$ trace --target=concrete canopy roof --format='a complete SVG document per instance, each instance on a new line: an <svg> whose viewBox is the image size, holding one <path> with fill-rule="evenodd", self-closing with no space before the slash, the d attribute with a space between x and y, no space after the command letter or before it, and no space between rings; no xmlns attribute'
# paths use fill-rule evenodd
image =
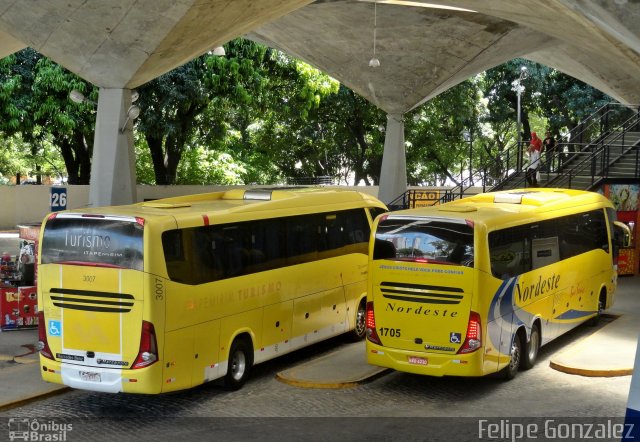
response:
<svg viewBox="0 0 640 442"><path fill-rule="evenodd" d="M388 113L404 113L473 75L517 57L527 58L565 72L590 84L622 102L640 103L640 60L637 53L627 45L634 42L636 51L640 47L636 27L624 28L624 22L632 26L632 16L640 18L639 2L618 7L610 1L593 2L512 0L469 1L417 1L381 0L377 2L376 56L380 61L380 67L372 68L367 65L373 53L374 3L353 0L327 0L316 2L260 27L249 34L250 38L280 49L310 63L333 76ZM434 9L433 3L462 9ZM623 42L612 35L612 28L616 30Z"/></svg>
<svg viewBox="0 0 640 442"><path fill-rule="evenodd" d="M524 57L553 67L593 85L619 100L628 103L640 103L640 27L636 26L640 15L640 2L633 0L397 0L378 0L376 55L382 65L371 69L367 64L373 53L373 3L369 1L343 0L322 0L309 4L309 0L57 0L24 3L16 0L0 0L0 56L5 56L28 45L96 85L108 88L134 88L231 39L249 32L249 37L281 49L325 71L389 113L403 113L473 75L515 57ZM464 9L435 9L427 6L426 1Z"/></svg>
<svg viewBox="0 0 640 442"><path fill-rule="evenodd" d="M17 0L0 0L0 55L11 53L4 46L4 34L14 37L13 51L29 46L97 86L109 88L135 88L244 33L267 21L274 19L308 3L309 0L109 0L54 0L25 3ZM15 40L23 42L16 50Z"/></svg>

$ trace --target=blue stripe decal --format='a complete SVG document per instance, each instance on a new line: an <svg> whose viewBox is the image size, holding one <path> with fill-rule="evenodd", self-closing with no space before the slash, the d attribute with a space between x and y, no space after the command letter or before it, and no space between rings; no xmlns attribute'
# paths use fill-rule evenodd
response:
<svg viewBox="0 0 640 442"><path fill-rule="evenodd" d="M559 320L564 320L577 319L592 315L598 312L594 311L588 311L572 310L568 310L562 314L554 318L554 319Z"/></svg>
<svg viewBox="0 0 640 442"><path fill-rule="evenodd" d="M491 302L488 314L488 336L494 348L501 352L505 351L501 347L501 335L507 336L511 334L511 316L513 312L513 293L518 277L513 277L503 281L495 293Z"/></svg>

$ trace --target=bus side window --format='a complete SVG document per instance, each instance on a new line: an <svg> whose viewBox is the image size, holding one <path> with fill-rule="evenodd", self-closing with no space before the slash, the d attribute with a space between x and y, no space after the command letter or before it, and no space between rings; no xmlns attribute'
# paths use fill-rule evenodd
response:
<svg viewBox="0 0 640 442"><path fill-rule="evenodd" d="M489 248L492 274L496 277L504 280L527 272L531 270L531 253L530 226L520 226L492 232L489 235Z"/></svg>
<svg viewBox="0 0 640 442"><path fill-rule="evenodd" d="M602 249L608 253L609 249L608 244L608 236L603 210L596 210L589 212L571 215L558 219L558 234L561 239L560 248L561 259L566 259L596 249Z"/></svg>
<svg viewBox="0 0 640 442"><path fill-rule="evenodd" d="M287 218L287 237L286 241L287 247L287 265L293 265L313 261L317 259L318 249L318 238L321 227L318 215L307 215L303 216L298 216Z"/></svg>
<svg viewBox="0 0 640 442"><path fill-rule="evenodd" d="M162 233L162 242L165 262L168 276L171 280L178 281L184 281L188 266L185 258L183 240L183 230L169 230Z"/></svg>
<svg viewBox="0 0 640 442"><path fill-rule="evenodd" d="M243 246L242 235L242 228L238 225L224 225L222 228L222 251L220 255L224 270L224 277L227 278L243 274L245 261L244 257L245 253Z"/></svg>

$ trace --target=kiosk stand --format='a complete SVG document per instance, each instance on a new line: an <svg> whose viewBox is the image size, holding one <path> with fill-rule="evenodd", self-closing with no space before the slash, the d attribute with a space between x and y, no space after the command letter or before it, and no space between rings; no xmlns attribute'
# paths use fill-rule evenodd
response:
<svg viewBox="0 0 640 442"><path fill-rule="evenodd" d="M631 235L631 246L626 248L621 248L619 252L618 265L618 275L635 275L639 273L640 243L637 238L640 231L638 224L640 221L640 185L636 184L606 184L604 190L605 196L609 198L615 206L618 220L624 223L629 227Z"/></svg>
<svg viewBox="0 0 640 442"><path fill-rule="evenodd" d="M37 268L37 243L39 236L40 224L18 226L19 230L20 245L15 255L9 252L3 253L0 259L0 329L8 330L31 327L37 327L38 321L37 290L36 286Z"/></svg>

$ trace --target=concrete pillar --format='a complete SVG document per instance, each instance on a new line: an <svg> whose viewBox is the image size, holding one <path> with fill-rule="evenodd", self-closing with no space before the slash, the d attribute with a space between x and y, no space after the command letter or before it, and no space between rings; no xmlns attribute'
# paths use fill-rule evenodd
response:
<svg viewBox="0 0 640 442"><path fill-rule="evenodd" d="M131 89L116 89L100 88L91 171L91 177L89 195L89 207L129 204L136 201L135 151L133 146L132 121L128 121L124 132L119 131L127 119L127 111L131 105Z"/></svg>
<svg viewBox="0 0 640 442"><path fill-rule="evenodd" d="M405 192L407 188L406 161L404 138L404 126L402 114L387 114L387 121L386 132L380 179L380 184L378 198L385 203L389 203Z"/></svg>

